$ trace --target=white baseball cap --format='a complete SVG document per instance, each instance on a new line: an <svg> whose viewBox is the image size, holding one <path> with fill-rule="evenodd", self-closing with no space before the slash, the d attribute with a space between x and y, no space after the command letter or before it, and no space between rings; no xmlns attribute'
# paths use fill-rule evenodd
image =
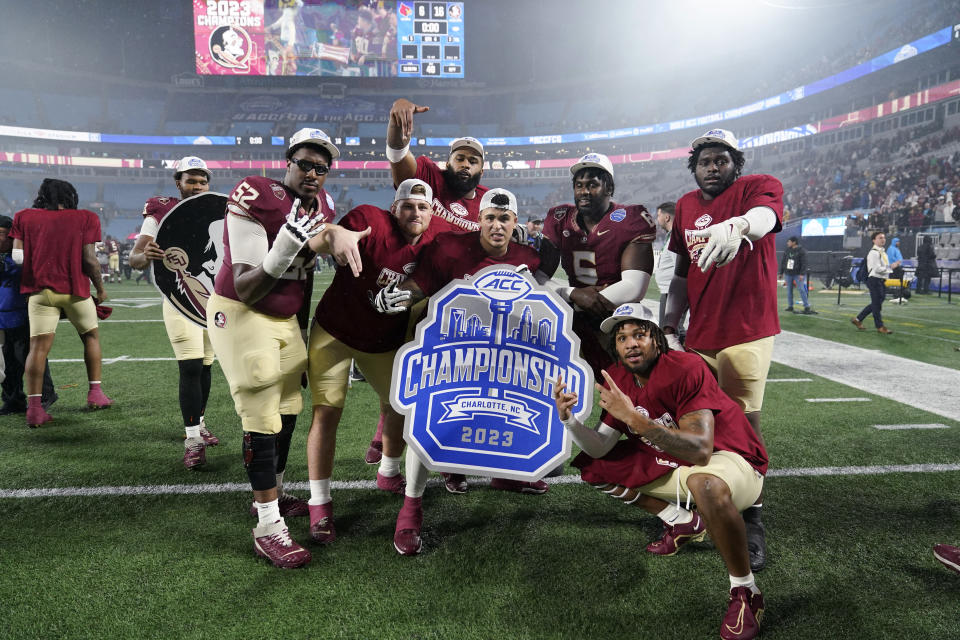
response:
<svg viewBox="0 0 960 640"><path fill-rule="evenodd" d="M450 148L450 152L453 153L457 148L466 147L475 150L482 156L484 155L484 149L482 144L478 139L471 137L461 137L451 141Z"/></svg>
<svg viewBox="0 0 960 640"><path fill-rule="evenodd" d="M737 137L731 131L723 129L712 129L692 141L691 146L694 150L703 145L709 143L719 143L729 147L734 150L739 150Z"/></svg>
<svg viewBox="0 0 960 640"><path fill-rule="evenodd" d="M432 204L433 198L433 194L432 189L429 184L419 179L411 178L401 182L396 191L394 202L402 200L423 200ZM412 191L415 186L422 186L426 193L415 193Z"/></svg>
<svg viewBox="0 0 960 640"><path fill-rule="evenodd" d="M290 139L288 147L288 158L293 149L299 145L310 143L326 149L331 156L331 160L336 160L341 155L338 149L332 142L329 136L322 130L315 128L302 128L294 133Z"/></svg>
<svg viewBox="0 0 960 640"><path fill-rule="evenodd" d="M207 176L208 180L212 178L212 174L205 163L201 158L194 156L186 156L179 160L174 167L174 175L191 170L201 171Z"/></svg>
<svg viewBox="0 0 960 640"><path fill-rule="evenodd" d="M612 177L614 176L613 165L606 155L598 153L588 153L579 159L571 168L571 174L575 175L584 168L593 167L601 169L605 171Z"/></svg>
<svg viewBox="0 0 960 640"><path fill-rule="evenodd" d="M481 212L486 209L492 207L512 211L516 216L518 211L516 196L511 192L502 188L496 188L487 191L483 196L480 203L479 208Z"/></svg>
<svg viewBox="0 0 960 640"><path fill-rule="evenodd" d="M612 315L601 322L600 328L603 333L611 333L616 325L626 320L646 320L656 325L657 321L652 310L644 305L637 303L627 303L616 308Z"/></svg>

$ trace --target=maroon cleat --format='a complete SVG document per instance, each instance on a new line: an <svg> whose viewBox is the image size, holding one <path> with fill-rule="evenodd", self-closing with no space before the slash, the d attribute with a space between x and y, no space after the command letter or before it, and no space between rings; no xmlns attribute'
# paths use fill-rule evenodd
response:
<svg viewBox="0 0 960 640"><path fill-rule="evenodd" d="M501 478L493 478L490 483L492 489L515 492L525 494L545 494L549 489L549 485L541 480L535 482L519 481Z"/></svg>
<svg viewBox="0 0 960 640"><path fill-rule="evenodd" d="M313 541L319 544L329 544L336 540L336 532L333 519L332 506L332 501L321 505L308 505L310 520L310 534Z"/></svg>
<svg viewBox="0 0 960 640"><path fill-rule="evenodd" d="M282 518L271 524L260 525L252 530L254 541L254 550L257 556L268 559L275 566L281 568L295 568L302 567L311 561L311 553L291 539L287 528Z"/></svg>
<svg viewBox="0 0 960 640"><path fill-rule="evenodd" d="M934 557L948 569L956 573L960 574L960 548L944 544L937 544L934 548Z"/></svg>
<svg viewBox="0 0 960 640"><path fill-rule="evenodd" d="M200 432L202 438L207 446L217 446L220 442L218 438L211 433L206 427L205 425L201 425Z"/></svg>
<svg viewBox="0 0 960 640"><path fill-rule="evenodd" d="M457 474L441 473L446 490L453 494L464 494L468 491L468 486L465 475L461 474Z"/></svg>
<svg viewBox="0 0 960 640"><path fill-rule="evenodd" d="M688 523L673 525L666 524L662 538L647 545L646 550L651 553L662 556L671 556L677 553L682 546L689 542L703 540L706 535L706 528L699 513L693 510L693 519Z"/></svg>
<svg viewBox="0 0 960 640"><path fill-rule="evenodd" d="M721 637L725 640L749 640L755 638L759 635L760 625L764 610L763 595L759 592L754 593L749 587L736 587L730 591L730 601L727 612L723 620L721 628Z"/></svg>
<svg viewBox="0 0 960 640"><path fill-rule="evenodd" d="M403 495L405 487L405 480L402 474L398 474L390 477L382 475L378 470L376 477L376 484L378 489L399 495Z"/></svg>
<svg viewBox="0 0 960 640"><path fill-rule="evenodd" d="M205 450L206 445L201 438L188 438L184 444L183 464L187 470L193 469L206 463Z"/></svg>
<svg viewBox="0 0 960 640"><path fill-rule="evenodd" d="M52 416L45 411L42 407L34 407L26 409L26 420L28 428L35 428L53 420Z"/></svg>
<svg viewBox="0 0 960 640"><path fill-rule="evenodd" d="M87 400L87 405L88 409L94 410L106 408L110 407L112 405L113 401L106 396L102 391L98 385L95 389L91 389L88 393Z"/></svg>
<svg viewBox="0 0 960 640"><path fill-rule="evenodd" d="M376 440L372 440L364 457L365 463L370 465L377 464L381 461L382 455L382 441Z"/></svg>
<svg viewBox="0 0 960 640"><path fill-rule="evenodd" d="M394 540L395 549L402 555L409 556L418 554L422 548L421 530L423 517L422 504L422 497L414 498L407 496L397 519Z"/></svg>
<svg viewBox="0 0 960 640"><path fill-rule="evenodd" d="M309 511L307 502L290 494L282 493L279 497L278 501L279 505L280 513L282 517L301 517L309 515Z"/></svg>
<svg viewBox="0 0 960 640"><path fill-rule="evenodd" d="M309 512L307 502L290 494L284 493L279 496L278 503L281 517L300 517L308 515ZM249 512L251 516L258 517L258 511L255 501L250 506Z"/></svg>

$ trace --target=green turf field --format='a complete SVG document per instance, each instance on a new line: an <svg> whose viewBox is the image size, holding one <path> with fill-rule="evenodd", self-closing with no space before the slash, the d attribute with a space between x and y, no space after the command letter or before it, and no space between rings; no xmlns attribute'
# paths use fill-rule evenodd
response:
<svg viewBox="0 0 960 640"><path fill-rule="evenodd" d="M709 542L695 544L670 559L650 556L643 547L660 532L657 519L567 478L541 497L502 493L475 481L467 495L455 496L432 484L425 495L424 553L411 559L397 555L391 541L401 498L371 489L334 488L334 505L339 539L328 548L315 548L312 565L297 571L280 571L253 557L245 473L240 462L240 429L222 375L216 366L207 423L223 444L208 451L204 470L184 471L175 361L133 358L172 358L153 288L126 283L108 286L116 311L102 326L105 391L117 404L96 414L82 411L86 390L79 339L62 323L51 359L77 361L50 363L61 399L52 409L54 423L28 431L22 415L1 417L0 469L0 634L1 638L360 638L391 639L716 638L726 605L727 576L722 561ZM960 638L960 579L935 562L930 548L939 541L960 545L960 470L917 472L883 469L893 465L960 465L959 422L774 363L770 378L811 378L811 382L767 384L763 429L771 458L765 501L769 565L757 578L767 604L762 637L771 639ZM884 305L892 336L856 331L848 322L867 298L845 293L838 308L835 293L812 293L818 316L782 315L784 329L960 370L960 306L932 297L914 297L908 306ZM335 481L374 480L375 470L361 460L376 423L376 399L366 383L354 384L339 432ZM303 413L288 463L287 482L306 482L305 443L309 417ZM26 489L101 488L103 495L24 497ZM877 431L873 424L942 423L946 429ZM869 396L870 403L810 404L807 397ZM292 535L303 543L308 539L306 519L289 519ZM798 469L842 468L817 476L801 475ZM138 495L110 494L114 487L136 487ZM328 283L328 272L318 279L318 291Z"/></svg>

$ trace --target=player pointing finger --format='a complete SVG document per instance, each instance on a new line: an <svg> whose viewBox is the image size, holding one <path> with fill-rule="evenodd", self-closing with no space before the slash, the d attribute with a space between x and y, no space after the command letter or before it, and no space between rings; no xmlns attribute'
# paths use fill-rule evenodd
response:
<svg viewBox="0 0 960 640"><path fill-rule="evenodd" d="M570 419L571 415L571 410L577 402L579 396L575 393L569 392L565 393L566 388L562 374L559 374L556 383L553 396L555 401L558 412L558 416L562 422Z"/></svg>

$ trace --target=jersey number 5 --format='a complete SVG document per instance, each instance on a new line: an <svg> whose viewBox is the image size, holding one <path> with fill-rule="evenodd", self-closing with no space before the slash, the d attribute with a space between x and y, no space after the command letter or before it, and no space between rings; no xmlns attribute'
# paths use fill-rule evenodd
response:
<svg viewBox="0 0 960 640"><path fill-rule="evenodd" d="M239 184L229 198L244 210L249 210L250 203L259 196L259 192L244 181Z"/></svg>
<svg viewBox="0 0 960 640"><path fill-rule="evenodd" d="M587 285L595 285L597 281L597 274L595 253L591 251L573 251L573 266L574 274L579 281Z"/></svg>

